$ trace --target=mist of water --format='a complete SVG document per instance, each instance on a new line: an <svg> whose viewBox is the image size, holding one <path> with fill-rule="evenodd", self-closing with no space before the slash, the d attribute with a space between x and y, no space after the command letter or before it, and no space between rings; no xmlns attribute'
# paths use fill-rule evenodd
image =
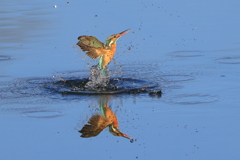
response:
<svg viewBox="0 0 240 160"><path fill-rule="evenodd" d="M90 68L90 72L91 74L89 78L89 81L86 83L85 88L89 90L98 90L102 91L106 90L106 89L109 85L110 77L109 72L106 70L101 70L98 65L95 65Z"/></svg>

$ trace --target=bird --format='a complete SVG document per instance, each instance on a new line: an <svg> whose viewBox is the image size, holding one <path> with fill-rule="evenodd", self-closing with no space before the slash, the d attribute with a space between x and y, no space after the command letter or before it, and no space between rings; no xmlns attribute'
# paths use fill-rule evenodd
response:
<svg viewBox="0 0 240 160"><path fill-rule="evenodd" d="M87 51L86 53L90 58L95 59L100 58L99 62L99 66L100 70L107 70L107 65L109 64L113 57L116 51L116 43L119 38L124 35L130 32L130 30L128 29L118 34L114 34L108 37L105 44L100 41L95 37L91 36L79 36L78 39L79 40L77 44L84 52Z"/></svg>
<svg viewBox="0 0 240 160"><path fill-rule="evenodd" d="M96 114L91 117L88 122L89 124L84 125L82 129L78 131L78 132L82 133L81 137L85 138L94 137L100 134L102 130L103 130L107 127L109 127L109 131L112 135L117 136L123 137L128 139L133 140L133 138L121 132L118 127L118 120L115 114L114 113L107 104L107 102L106 98L101 98L100 101L100 106L101 114Z"/></svg>

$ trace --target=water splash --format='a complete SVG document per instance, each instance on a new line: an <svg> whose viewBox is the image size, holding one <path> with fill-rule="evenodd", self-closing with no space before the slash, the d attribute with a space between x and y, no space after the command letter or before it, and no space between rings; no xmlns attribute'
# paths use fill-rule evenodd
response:
<svg viewBox="0 0 240 160"><path fill-rule="evenodd" d="M83 78L79 79L79 75L78 77L59 77L55 77L59 79L58 80L52 83L45 85L45 88L59 92L63 94L76 94L87 95L92 94L90 95L103 94L113 94L128 93L132 94L147 93L147 92L152 95L150 96L156 95L161 96L161 91L157 83L138 79L127 78L111 77L110 78L111 73L104 69L100 69L99 66L95 65L90 68L90 74L89 78Z"/></svg>
<svg viewBox="0 0 240 160"><path fill-rule="evenodd" d="M78 71L65 72L62 74L67 76L54 75L52 78L48 77L38 77L28 78L16 79L10 82L0 83L0 90L1 104L25 103L26 102L30 104L38 102L39 103L49 103L53 100L47 100L44 98L48 97L51 99L58 99L62 100L69 99L73 99L77 98L73 95L99 95L124 94L147 94L151 97L156 98L160 98L162 93L160 83L154 81L150 74L146 72L149 68L142 70L144 66L140 66L136 68L127 66L128 70L124 70L124 75L121 74L121 77L116 77L120 75L118 73L115 75L106 71L106 74L99 74L101 73L105 73L96 66L93 66L90 71L91 71L90 77L88 72L84 70ZM82 99L86 98L85 96L81 96ZM71 95L73 96L61 96L63 95ZM148 75L148 77L144 77L144 75ZM143 79L139 79L139 77L143 77ZM34 102L31 98L35 98ZM154 75L154 78L159 77ZM133 72L137 70L138 72ZM132 78L125 78L130 77Z"/></svg>
<svg viewBox="0 0 240 160"><path fill-rule="evenodd" d="M91 76L90 74L89 80L86 84L85 87L87 90L91 90L104 91L109 87L110 77L109 73L108 71L104 69L100 69L98 65L95 65L91 67L90 70Z"/></svg>

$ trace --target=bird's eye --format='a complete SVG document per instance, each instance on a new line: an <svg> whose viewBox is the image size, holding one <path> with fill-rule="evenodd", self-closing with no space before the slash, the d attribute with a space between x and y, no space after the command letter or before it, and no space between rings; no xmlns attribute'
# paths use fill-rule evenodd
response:
<svg viewBox="0 0 240 160"><path fill-rule="evenodd" d="M116 38L116 36L112 37L115 38Z"/></svg>

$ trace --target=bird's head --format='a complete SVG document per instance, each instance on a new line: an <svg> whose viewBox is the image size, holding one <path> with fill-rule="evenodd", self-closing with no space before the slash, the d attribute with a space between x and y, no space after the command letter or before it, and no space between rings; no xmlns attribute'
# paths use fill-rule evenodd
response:
<svg viewBox="0 0 240 160"><path fill-rule="evenodd" d="M114 127L111 123L109 126L109 132L115 136L118 136L123 137L128 139L133 140L133 138L123 133L116 127Z"/></svg>
<svg viewBox="0 0 240 160"><path fill-rule="evenodd" d="M115 44L118 39L122 36L130 32L129 28L128 30L126 30L120 33L109 36L106 41L106 45L109 47L113 44Z"/></svg>

